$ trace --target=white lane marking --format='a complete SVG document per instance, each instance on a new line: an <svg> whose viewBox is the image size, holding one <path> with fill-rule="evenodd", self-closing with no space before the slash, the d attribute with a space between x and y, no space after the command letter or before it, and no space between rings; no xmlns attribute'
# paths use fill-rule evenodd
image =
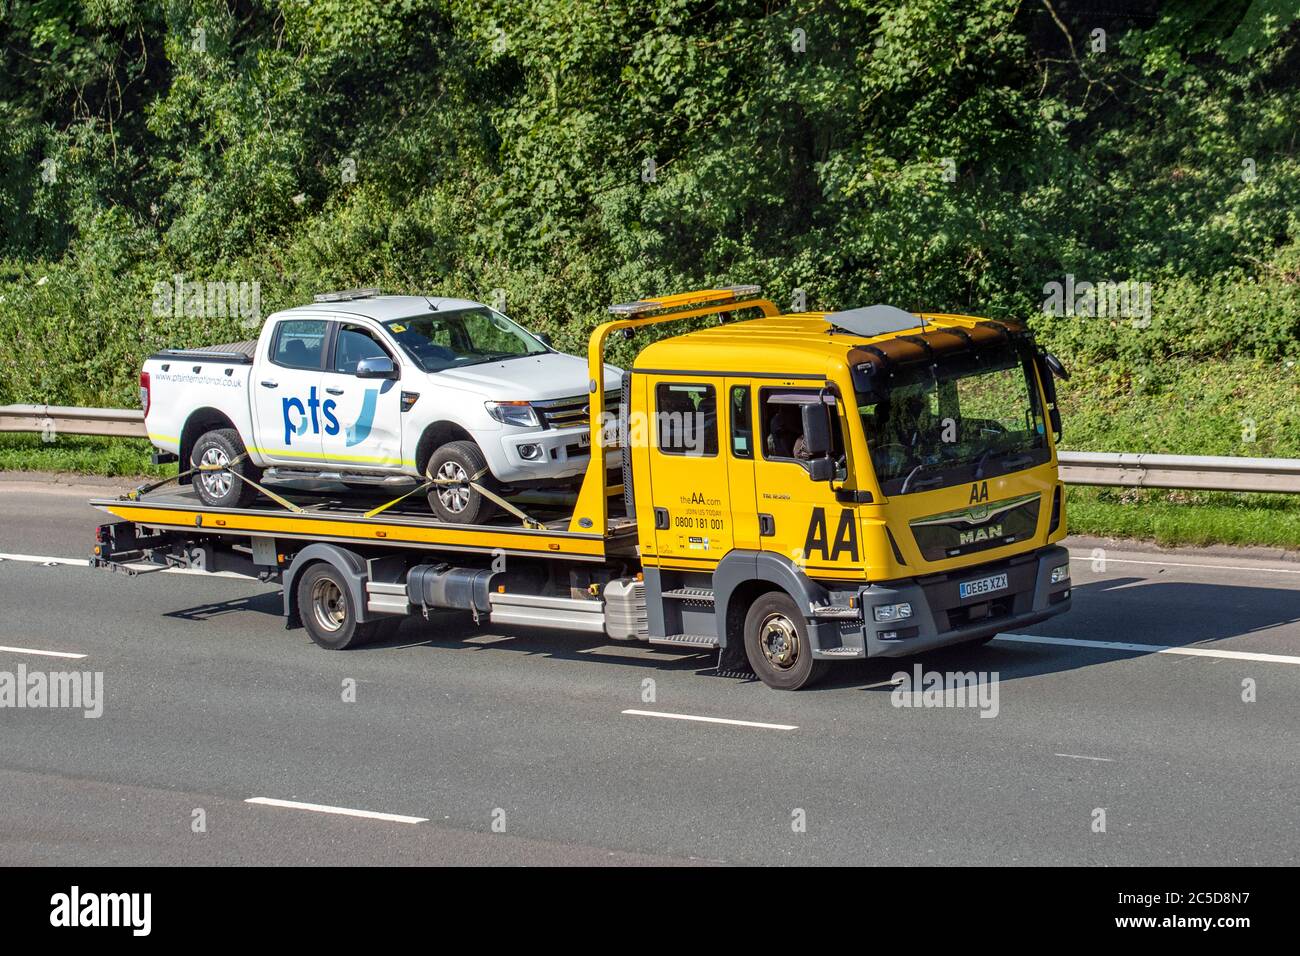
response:
<svg viewBox="0 0 1300 956"><path fill-rule="evenodd" d="M249 804L348 816L402 823L413 824L428 822L427 818L347 808L262 797L254 797L244 801Z"/></svg>
<svg viewBox="0 0 1300 956"><path fill-rule="evenodd" d="M1291 569L1264 567L1257 567L1245 565L1226 565L1139 560L1135 559L1124 559L1107 556L1103 559L1095 559L1110 563L1134 564L1167 567L1172 567L1243 571L1251 571L1265 573L1300 574L1300 569ZM1088 562L1094 560L1091 555L1080 552L1071 552L1071 561Z"/></svg>
<svg viewBox="0 0 1300 956"><path fill-rule="evenodd" d="M633 709L623 710L621 714L630 715L652 717L740 726L788 731L798 729L796 725L790 725L758 722L693 715L649 711Z"/></svg>
<svg viewBox="0 0 1300 956"><path fill-rule="evenodd" d="M10 560L47 565L89 566L89 560L80 558L68 558L22 554L0 553L0 560Z"/></svg>
<svg viewBox="0 0 1300 956"><path fill-rule="evenodd" d="M12 553L0 553L0 561L9 560L41 564L45 566L65 566L88 567L92 564L89 559L42 556ZM255 581L256 577L228 571L215 571L211 572L192 568L164 568L162 573L204 575L210 577L233 578L242 580ZM152 570L157 566L146 563L135 563L128 566L141 570Z"/></svg>
<svg viewBox="0 0 1300 956"><path fill-rule="evenodd" d="M1194 647L1173 646L1054 637L1047 637L1006 633L998 635L994 640L1024 643L1084 647L1112 651L1162 654L1300 665L1300 656L1296 656Z"/></svg>
<svg viewBox="0 0 1300 956"><path fill-rule="evenodd" d="M42 650L27 648L8 646L0 646L0 652L9 652L23 654L70 659L84 659L88 655L77 653Z"/></svg>
<svg viewBox="0 0 1300 956"><path fill-rule="evenodd" d="M1061 753L1056 753L1055 756L1066 758L1086 760L1102 762L1114 762L1114 758L1108 758L1092 756Z"/></svg>

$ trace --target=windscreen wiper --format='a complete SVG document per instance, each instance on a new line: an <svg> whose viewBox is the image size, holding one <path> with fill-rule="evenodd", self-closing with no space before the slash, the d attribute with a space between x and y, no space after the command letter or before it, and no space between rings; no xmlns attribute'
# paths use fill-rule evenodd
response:
<svg viewBox="0 0 1300 956"><path fill-rule="evenodd" d="M918 463L912 470L904 480L900 487L899 494L907 494L914 477L920 472L928 467L925 463ZM942 483L942 476L934 476L934 477L917 482L918 487Z"/></svg>

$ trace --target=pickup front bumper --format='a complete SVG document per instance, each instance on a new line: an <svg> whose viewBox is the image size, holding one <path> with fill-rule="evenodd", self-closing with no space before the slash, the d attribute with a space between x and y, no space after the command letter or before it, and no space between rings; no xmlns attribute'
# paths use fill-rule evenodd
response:
<svg viewBox="0 0 1300 956"><path fill-rule="evenodd" d="M808 625L815 658L826 660L908 656L931 649L975 640L1036 623L1068 610L1071 603L1071 582L1068 576L1054 584L1051 580L1052 569L1069 565L1069 552L1058 546L1051 546L1013 558L940 574L864 586L856 592L858 615L846 616L843 611L815 613ZM960 584L1006 574L1006 587L962 598ZM913 613L906 619L876 622L873 607L909 603ZM837 591L834 603L842 608L846 595Z"/></svg>

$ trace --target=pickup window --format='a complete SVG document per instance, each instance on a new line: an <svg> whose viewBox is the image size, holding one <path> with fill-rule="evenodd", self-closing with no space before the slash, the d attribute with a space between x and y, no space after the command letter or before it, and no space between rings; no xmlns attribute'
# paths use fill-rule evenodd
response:
<svg viewBox="0 0 1300 956"><path fill-rule="evenodd" d="M274 364L294 369L321 369L328 324L325 320L288 320L279 323L271 349L271 360Z"/></svg>
<svg viewBox="0 0 1300 956"><path fill-rule="evenodd" d="M541 354L549 351L545 345L503 315L487 307L481 307L436 313L386 322L385 328L421 369L427 372Z"/></svg>
<svg viewBox="0 0 1300 956"><path fill-rule="evenodd" d="M333 371L346 374L355 374L358 363L362 360L372 358L392 357L373 333L363 327L351 325L342 325L339 330L335 347Z"/></svg>

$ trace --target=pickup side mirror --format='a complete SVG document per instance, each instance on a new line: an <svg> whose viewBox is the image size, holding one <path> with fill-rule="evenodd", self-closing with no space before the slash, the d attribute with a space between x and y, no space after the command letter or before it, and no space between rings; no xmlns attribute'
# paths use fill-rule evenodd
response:
<svg viewBox="0 0 1300 956"><path fill-rule="evenodd" d="M552 339L550 335L545 333L535 333L534 336L539 342L548 347L552 347Z"/></svg>
<svg viewBox="0 0 1300 956"><path fill-rule="evenodd" d="M804 440L810 458L814 460L827 458L831 449L831 440L829 422L826 406L819 402L800 405L801 421Z"/></svg>
<svg viewBox="0 0 1300 956"><path fill-rule="evenodd" d="M391 358L384 356L361 359L357 364L355 374L357 378L366 379L388 379L395 380L399 378L399 373Z"/></svg>

